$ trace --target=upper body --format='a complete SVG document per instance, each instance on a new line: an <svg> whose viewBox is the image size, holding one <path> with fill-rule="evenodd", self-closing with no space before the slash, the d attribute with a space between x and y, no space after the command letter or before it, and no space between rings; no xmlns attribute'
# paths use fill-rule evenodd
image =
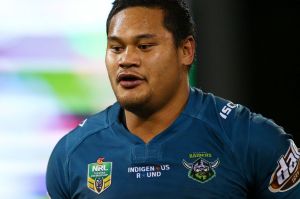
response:
<svg viewBox="0 0 300 199"><path fill-rule="evenodd" d="M107 36L106 65L112 87L117 99L117 103L99 114L88 119L58 143L50 158L47 173L47 186L49 194L52 198L156 198L250 198L250 192L257 198L299 198L299 153L288 135L278 126L266 119L251 113L246 109L210 95L204 94L198 90L190 89L188 81L188 72L194 59L195 49L194 28L190 14L183 0L116 0L107 20Z"/></svg>
<svg viewBox="0 0 300 199"><path fill-rule="evenodd" d="M70 133L61 139L54 150L49 163L47 177L47 185L49 193L52 199L87 198L101 198L106 199L123 198L164 199L168 198L181 199L191 198L200 199L217 199L221 198L240 199L254 198L269 199L297 198L300 196L299 175L300 169L298 149L294 146L290 135L284 133L283 129L264 117L250 112L247 108L240 105L235 105L230 102L195 89L191 89L188 103L178 117L170 126L147 143L127 130L122 121L123 110L118 102L104 111L92 116Z"/></svg>

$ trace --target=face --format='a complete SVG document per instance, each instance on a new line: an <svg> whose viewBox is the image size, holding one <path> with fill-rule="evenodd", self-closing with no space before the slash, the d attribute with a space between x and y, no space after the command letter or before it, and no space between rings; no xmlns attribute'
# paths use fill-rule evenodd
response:
<svg viewBox="0 0 300 199"><path fill-rule="evenodd" d="M108 38L106 54L106 65L113 90L119 102L126 110L133 111L144 109L155 110L162 107L177 95L179 95L182 88L188 85L187 80L187 66L184 66L183 61L182 51L181 47L175 47L173 36L163 25L163 11L155 8L132 7L123 10L114 15L111 21L108 32Z"/></svg>

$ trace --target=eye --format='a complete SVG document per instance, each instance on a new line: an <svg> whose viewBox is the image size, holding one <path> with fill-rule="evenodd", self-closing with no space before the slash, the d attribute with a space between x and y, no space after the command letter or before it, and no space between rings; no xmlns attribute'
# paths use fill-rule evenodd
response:
<svg viewBox="0 0 300 199"><path fill-rule="evenodd" d="M151 44L140 44L139 46L138 44L138 48L142 50L147 50L151 48L151 47L155 45Z"/></svg>
<svg viewBox="0 0 300 199"><path fill-rule="evenodd" d="M111 46L111 48L114 53L119 53L123 51L121 50L125 49L121 46Z"/></svg>

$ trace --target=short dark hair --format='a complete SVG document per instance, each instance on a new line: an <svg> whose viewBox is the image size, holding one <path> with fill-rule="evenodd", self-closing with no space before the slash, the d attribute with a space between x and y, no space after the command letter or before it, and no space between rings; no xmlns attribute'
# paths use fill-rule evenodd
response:
<svg viewBox="0 0 300 199"><path fill-rule="evenodd" d="M195 38L195 25L187 5L184 0L116 0L113 2L113 6L108 16L106 24L106 33L108 34L110 23L113 16L122 10L130 7L134 7L139 6L151 8L158 8L164 11L164 19L163 23L165 28L172 33L176 47L178 47L182 41L186 38L191 35Z"/></svg>

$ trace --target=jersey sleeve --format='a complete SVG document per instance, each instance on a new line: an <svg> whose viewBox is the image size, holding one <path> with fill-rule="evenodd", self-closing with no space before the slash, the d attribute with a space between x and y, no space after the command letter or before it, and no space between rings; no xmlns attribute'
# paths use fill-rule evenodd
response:
<svg viewBox="0 0 300 199"><path fill-rule="evenodd" d="M291 135L285 133L283 129L277 125L271 120L266 119L259 115L254 114L251 118L249 124L248 156L247 167L252 179L250 180L254 183L252 191L255 193L255 198L268 199L293 199L300 198L300 160L299 162L300 154L299 150L296 146L292 139Z"/></svg>
<svg viewBox="0 0 300 199"><path fill-rule="evenodd" d="M69 199L68 183L67 164L67 156L66 143L66 139L63 138L58 142L53 151L50 157L48 164L46 175L46 185L49 197L52 199Z"/></svg>

